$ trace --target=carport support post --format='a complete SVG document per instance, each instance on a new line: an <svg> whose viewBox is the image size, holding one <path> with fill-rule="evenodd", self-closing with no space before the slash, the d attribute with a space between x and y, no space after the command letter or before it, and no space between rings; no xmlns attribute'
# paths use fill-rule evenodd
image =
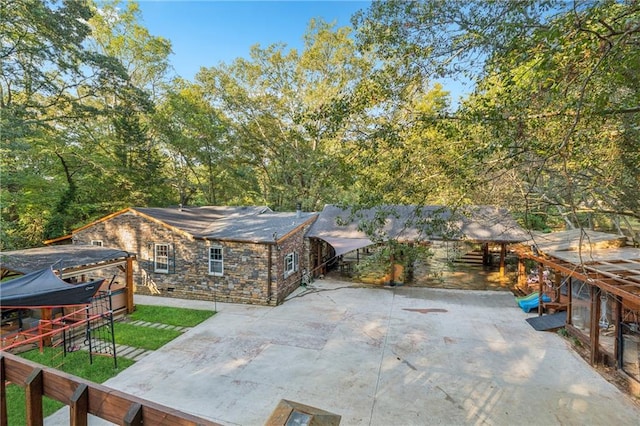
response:
<svg viewBox="0 0 640 426"><path fill-rule="evenodd" d="M505 276L505 269L506 249L506 243L501 243L500 259L499 263L500 267L499 277L504 278Z"/></svg>
<svg viewBox="0 0 640 426"><path fill-rule="evenodd" d="M488 243L484 242L486 243L482 243L482 263L485 267L486 266L490 264L489 259L489 248Z"/></svg>

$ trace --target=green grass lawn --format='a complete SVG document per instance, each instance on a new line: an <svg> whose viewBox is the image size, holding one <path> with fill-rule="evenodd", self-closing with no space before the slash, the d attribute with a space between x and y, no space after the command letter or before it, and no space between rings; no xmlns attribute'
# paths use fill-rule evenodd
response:
<svg viewBox="0 0 640 426"><path fill-rule="evenodd" d="M199 310L180 308L144 305L136 305L135 311L128 316L132 321L140 320L149 322L167 324L177 326L192 327L200 323L214 315L214 311Z"/></svg>
<svg viewBox="0 0 640 426"><path fill-rule="evenodd" d="M175 330L159 329L148 327L136 326L128 323L116 322L114 325L114 333L116 345L117 344L152 350L156 350L182 334L181 332Z"/></svg>
<svg viewBox="0 0 640 426"><path fill-rule="evenodd" d="M22 353L20 356L42 365L48 366L91 381L97 383L101 383L114 376L132 365L134 361L122 358L117 359L118 368L115 368L113 358L101 356L93 356L93 364L90 364L89 353L84 351L69 352L66 357L62 357L62 349L46 347L42 353L37 349ZM6 389L8 425L26 425L25 390L16 384L9 384ZM43 415L47 416L52 414L64 406L61 402L45 397L43 397ZM61 361L65 364L60 365Z"/></svg>
<svg viewBox="0 0 640 426"><path fill-rule="evenodd" d="M89 352L81 351L71 352L65 357L61 356L60 349L44 348L43 354L36 350L21 353L20 356L43 365L56 368L67 373L98 383L102 383L132 365L134 361L121 357L117 359L118 368L114 368L114 358L99 356L93 356L93 364L89 363ZM148 322L187 327L192 327L213 316L216 312L179 308L137 305L134 313L127 317L133 321L139 320ZM114 327L114 334L116 343L129 346L151 350L157 349L180 335L179 331L137 326L124 322L115 322ZM7 386L6 391L9 426L15 425L20 426L26 424L25 397L24 389L17 385L12 384ZM44 397L43 402L43 411L45 418L64 406L60 402Z"/></svg>

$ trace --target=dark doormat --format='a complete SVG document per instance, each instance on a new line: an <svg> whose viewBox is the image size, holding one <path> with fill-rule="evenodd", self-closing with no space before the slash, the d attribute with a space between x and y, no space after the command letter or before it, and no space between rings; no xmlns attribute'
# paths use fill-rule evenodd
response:
<svg viewBox="0 0 640 426"><path fill-rule="evenodd" d="M525 320L536 330L539 331L553 331L561 328L565 326L566 318L566 312L560 312L541 316L530 317Z"/></svg>

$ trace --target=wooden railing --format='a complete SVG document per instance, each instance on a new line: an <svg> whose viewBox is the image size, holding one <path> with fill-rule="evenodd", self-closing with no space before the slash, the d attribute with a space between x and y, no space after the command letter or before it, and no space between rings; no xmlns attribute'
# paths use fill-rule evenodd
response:
<svg viewBox="0 0 640 426"><path fill-rule="evenodd" d="M69 406L70 418L70 425L77 426L88 425L88 414L90 414L119 425L131 425L212 426L219 424L149 401L124 393L48 367L43 366L9 353L0 351L0 426L8 426L6 391L6 384L10 382L25 388L27 425L43 425L42 397L46 396Z"/></svg>

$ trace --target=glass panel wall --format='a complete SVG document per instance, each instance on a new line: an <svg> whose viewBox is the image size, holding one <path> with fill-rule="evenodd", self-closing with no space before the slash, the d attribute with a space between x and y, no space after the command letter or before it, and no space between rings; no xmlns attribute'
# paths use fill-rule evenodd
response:
<svg viewBox="0 0 640 426"><path fill-rule="evenodd" d="M640 307L623 301L622 306L622 318L621 329L622 333L621 346L621 369L631 376L636 380L640 381L640 325L639 321L640 317Z"/></svg>
<svg viewBox="0 0 640 426"><path fill-rule="evenodd" d="M591 286L579 280L572 280L572 295L571 318L571 324L577 329L581 331L588 336L590 331L590 317L591 313L590 290Z"/></svg>

